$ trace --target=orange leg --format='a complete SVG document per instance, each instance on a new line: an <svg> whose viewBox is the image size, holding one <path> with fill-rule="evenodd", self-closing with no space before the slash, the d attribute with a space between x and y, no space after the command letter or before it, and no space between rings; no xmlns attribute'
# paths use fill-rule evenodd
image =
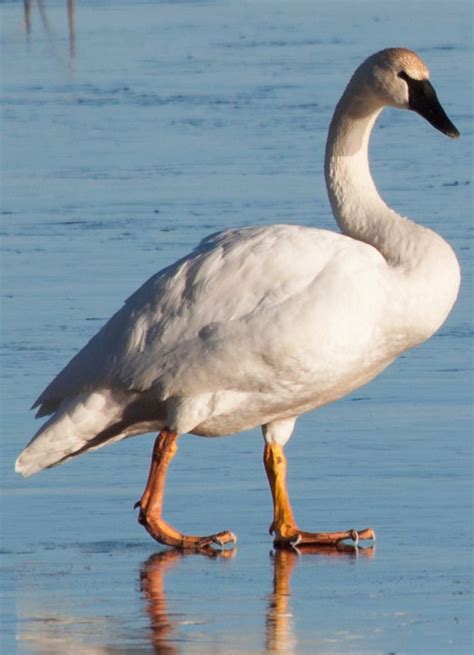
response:
<svg viewBox="0 0 474 655"><path fill-rule="evenodd" d="M184 535L171 526L162 519L162 511L167 469L177 450L177 433L164 428L160 433L155 441L147 484L140 500L136 505L140 510L138 520L155 540L162 544L182 549L198 550L205 549L212 544L224 545L236 541L236 537L230 530L206 536L198 536Z"/></svg>
<svg viewBox="0 0 474 655"><path fill-rule="evenodd" d="M375 533L371 528L360 531L350 530L341 532L315 533L301 531L296 524L291 507L286 486L286 459L282 446L278 444L266 444L264 452L264 463L273 499L274 513L273 521L270 527L270 534L275 533L274 545L284 547L311 545L337 546L341 541L349 539L356 543L363 539L375 539Z"/></svg>

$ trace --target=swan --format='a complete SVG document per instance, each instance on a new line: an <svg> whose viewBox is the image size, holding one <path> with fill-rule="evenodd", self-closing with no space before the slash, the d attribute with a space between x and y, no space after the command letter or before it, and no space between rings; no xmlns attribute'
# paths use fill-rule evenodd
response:
<svg viewBox="0 0 474 655"><path fill-rule="evenodd" d="M176 453L178 436L184 433L216 438L260 426L264 437L264 465L273 500L273 518L270 528L276 546L336 545L343 540L375 539L373 529L326 532L302 532L295 520L287 491L284 446L292 434L297 416L338 399L371 380L403 352L426 340L443 324L456 299L460 282L459 266L452 248L437 233L395 213L381 198L370 173L368 157L369 138L376 120L385 106L414 110L451 139L460 136L437 99L426 65L415 52L402 48L389 48L372 55L357 68L334 111L328 134L325 158L325 177L333 213L342 233L294 225L275 225L228 230L206 237L194 251L147 280L53 380L35 402L38 417L51 415L16 460L16 471L26 476L132 435L157 431L146 488L137 504L140 522L160 544L196 550L235 544L236 536L228 530L205 536L184 535L163 519L162 508L167 467Z"/></svg>

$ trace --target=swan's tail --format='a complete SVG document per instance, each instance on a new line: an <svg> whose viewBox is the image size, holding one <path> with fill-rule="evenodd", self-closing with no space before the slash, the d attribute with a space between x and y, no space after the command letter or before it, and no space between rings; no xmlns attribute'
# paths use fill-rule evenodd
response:
<svg viewBox="0 0 474 655"><path fill-rule="evenodd" d="M123 408L108 390L81 394L64 400L55 413L38 431L16 461L15 470L25 477L29 476L45 468L53 466L85 450L104 445L107 440L101 440L98 444L93 441L105 430L119 421L122 415Z"/></svg>

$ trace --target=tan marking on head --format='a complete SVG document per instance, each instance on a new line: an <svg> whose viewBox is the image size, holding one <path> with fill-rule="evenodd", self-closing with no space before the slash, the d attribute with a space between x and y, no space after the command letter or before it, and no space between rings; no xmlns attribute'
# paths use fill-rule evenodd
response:
<svg viewBox="0 0 474 655"><path fill-rule="evenodd" d="M403 48L388 48L377 54L391 66L398 67L413 79L418 80L429 79L429 70L424 62L416 52Z"/></svg>

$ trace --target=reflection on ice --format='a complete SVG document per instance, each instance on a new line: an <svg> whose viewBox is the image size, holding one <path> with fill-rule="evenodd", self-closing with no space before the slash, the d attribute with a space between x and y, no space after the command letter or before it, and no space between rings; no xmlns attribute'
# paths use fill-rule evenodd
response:
<svg viewBox="0 0 474 655"><path fill-rule="evenodd" d="M167 603L164 585L164 575L178 563L182 558L190 555L178 550L166 550L152 555L142 566L140 572L140 588L146 601L146 611L149 618L151 639L156 655L173 655L179 652L173 641L177 641L176 629L179 622L177 617L170 614L167 608ZM229 559L235 556L237 549L218 551L211 548L199 553L221 559Z"/></svg>
<svg viewBox="0 0 474 655"><path fill-rule="evenodd" d="M157 655L177 655L182 651L182 643L186 644L185 653L201 653L213 643L212 638L191 634L190 630L201 624L210 625L216 618L216 612L206 594L208 580L202 579L202 606L207 614L198 616L192 604L195 591L191 590L178 596L173 592L174 586L168 576L185 558L201 556L174 550L166 550L152 555L141 565L139 570L140 592L145 602L143 627L132 627L108 614L94 615L83 613L82 603L65 609L59 602L50 610L51 600L45 596L43 606L38 599L25 598L18 625L17 642L28 652L37 655L62 655L66 653L80 653L86 655L113 655L120 652L147 653L153 652ZM341 548L307 547L304 551L278 550L271 553L273 568L273 583L260 617L256 616L257 623L262 625L252 634L242 633L239 625L230 624L228 634L219 636L219 647L216 652L245 652L249 655L258 652L270 655L295 655L301 651L295 626L298 618L292 603L291 577L302 559L322 557L347 559L347 564L356 562L359 557L374 558L375 547L360 549L350 545L341 545ZM358 647L354 650L350 647L351 634L332 634L330 650L327 637L319 642L316 630L312 647L318 655L335 652L332 647L342 645L345 653L360 653ZM209 548L208 557L217 560L231 560L238 551L216 551ZM235 649L236 641L246 650ZM98 599L91 598L92 605ZM313 609L317 617L318 607ZM257 647L262 642L263 650ZM222 642L226 649L222 651Z"/></svg>
<svg viewBox="0 0 474 655"><path fill-rule="evenodd" d="M277 550L272 555L274 570L272 591L269 595L265 616L265 653L272 654L291 655L298 652L297 641L294 629L294 617L290 602L291 595L290 582L293 571L301 556L301 552L294 550ZM174 550L168 550L152 555L143 565L140 574L141 590L146 600L146 611L149 616L152 642L156 654L174 655L179 652L173 642L177 641L176 629L180 621L168 613L164 583L164 576L186 555ZM315 546L303 549L304 554L316 556L356 558L360 555L371 559L375 553L375 547L361 549L348 545L342 545L338 548L319 547ZM235 556L236 550L230 551L211 551L216 558L229 558ZM229 635L229 647L233 636ZM195 652L191 646L190 652Z"/></svg>
<svg viewBox="0 0 474 655"><path fill-rule="evenodd" d="M283 655L291 655L298 652L297 641L294 630L294 618L290 603L291 594L290 581L293 571L302 553L306 555L323 555L327 557L345 557L356 558L360 555L371 559L375 554L375 545L368 548L358 548L351 545L341 544L338 548L319 546L312 546L306 547L302 550L278 550L272 554L274 565L273 590L269 597L266 618L265 643L265 652Z"/></svg>
<svg viewBox="0 0 474 655"><path fill-rule="evenodd" d="M151 640L156 653L167 655L173 655L178 652L172 641L176 622L168 615L164 585L164 575L170 568L174 567L183 556L179 551L169 550L152 555L143 565L140 574L140 588L147 602L146 609L150 622L150 630Z"/></svg>
<svg viewBox="0 0 474 655"><path fill-rule="evenodd" d="M274 567L273 590L268 599L268 606L266 618L265 647L266 652L289 655L296 652L296 637L294 633L293 616L289 604L291 594L289 586L290 578L299 556L294 552L287 550L278 550L273 555Z"/></svg>

